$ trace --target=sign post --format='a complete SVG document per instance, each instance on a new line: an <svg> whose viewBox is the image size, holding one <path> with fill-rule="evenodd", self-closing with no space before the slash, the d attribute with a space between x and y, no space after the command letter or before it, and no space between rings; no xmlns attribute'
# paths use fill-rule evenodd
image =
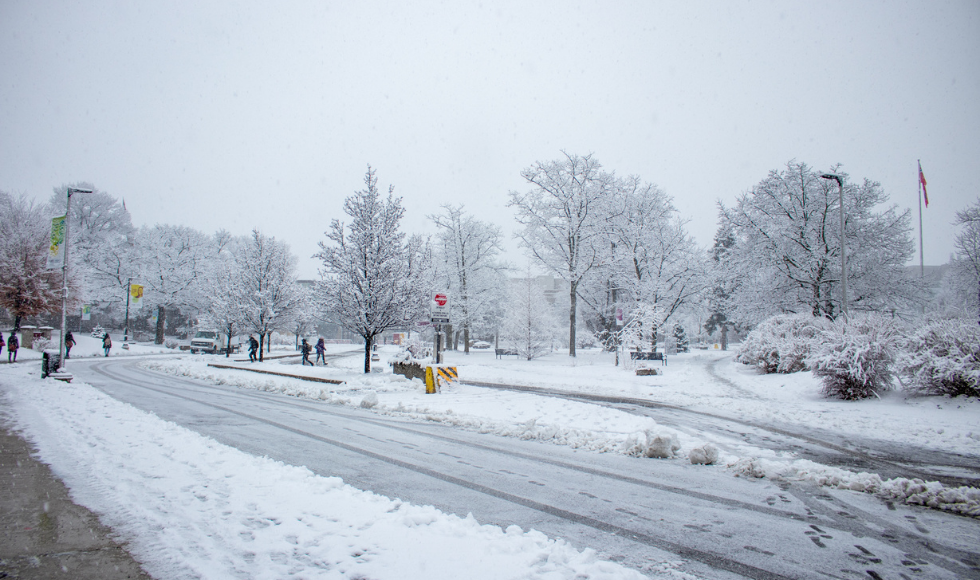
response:
<svg viewBox="0 0 980 580"><path fill-rule="evenodd" d="M443 360L442 350L443 346L442 335L442 325L450 323L450 311L451 305L448 292L442 291L438 291L433 294L430 304L430 322L436 326L434 349L435 354L433 358L436 364L442 364Z"/></svg>

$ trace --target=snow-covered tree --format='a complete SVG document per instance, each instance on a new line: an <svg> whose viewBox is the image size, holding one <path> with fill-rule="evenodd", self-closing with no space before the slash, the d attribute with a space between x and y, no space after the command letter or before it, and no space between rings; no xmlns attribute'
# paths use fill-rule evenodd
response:
<svg viewBox="0 0 980 580"><path fill-rule="evenodd" d="M235 253L236 245L224 230L215 234L216 256L209 263L202 276L201 285L204 298L204 309L200 321L227 335L226 356L230 356L232 337L243 330L244 322L242 302L242 273L237 261ZM245 242L241 239L238 243Z"/></svg>
<svg viewBox="0 0 980 580"><path fill-rule="evenodd" d="M805 164L793 161L781 172L775 171L748 192L739 196L734 207L720 207L723 227L730 228L735 240L728 252L729 273L739 279L730 296L731 314L740 322L754 324L776 313L810 312L814 316L834 318L841 312L840 232L839 227L840 206L837 183L824 179ZM889 199L878 183L868 180L860 184L849 183L847 174L839 174L843 180L845 207L845 241L848 275L848 308L853 311L880 311L911 306L921 293L920 282L911 278L903 268L913 253L909 210L900 213L895 205L881 208Z"/></svg>
<svg viewBox="0 0 980 580"><path fill-rule="evenodd" d="M385 200L378 191L376 172L369 166L364 179L366 188L345 199L344 212L352 219L349 224L334 219L327 234L327 242L320 242L320 251L315 255L323 261L322 280L317 286L317 292L326 314L343 327L363 337L365 341L364 373L370 372L372 346L376 337L388 329L418 320L428 299L428 282L426 274L430 266L430 253L424 240L416 237L406 242L399 225L404 213L400 198L394 198L392 185Z"/></svg>
<svg viewBox="0 0 980 580"><path fill-rule="evenodd" d="M296 283L295 270L297 260L285 243L266 236L255 229L252 233L237 249L236 260L240 281L236 291L242 314L242 324L244 329L258 334L260 347L265 344L266 336L270 342L272 331L290 328L293 318L303 303L303 297ZM269 349L267 345L259 351L260 360L264 360L263 351Z"/></svg>
<svg viewBox="0 0 980 580"><path fill-rule="evenodd" d="M519 234L522 245L533 258L547 270L569 283L569 356L575 356L576 342L576 320L579 285L601 262L606 247L606 224L614 196L613 176L601 170L601 165L590 155L584 157L563 152L565 158L547 162L538 162L522 171L522 176L534 189L525 193L511 192L509 206L516 208L516 219L523 226Z"/></svg>
<svg viewBox="0 0 980 580"><path fill-rule="evenodd" d="M667 315L661 306L641 302L630 312L623 327L618 333L618 343L628 350L643 350L645 346L650 345L652 351L656 351L657 345L657 329L663 325Z"/></svg>
<svg viewBox="0 0 980 580"><path fill-rule="evenodd" d="M980 323L980 198L978 198L974 205L957 213L956 225L960 225L964 227L956 237L955 244L960 256L957 266L961 277L968 280L972 279L977 292L977 303L978 323Z"/></svg>
<svg viewBox="0 0 980 580"><path fill-rule="evenodd" d="M72 268L80 274L85 302L111 307L125 304L129 280L137 274L139 266L135 248L135 229L132 225L130 214L119 200L88 183L75 183L69 187L93 189L92 193L76 194L72 197L70 221ZM63 185L55 189L48 203L53 215L63 215L66 210L68 185Z"/></svg>
<svg viewBox="0 0 980 580"><path fill-rule="evenodd" d="M25 196L14 197L0 190L0 305L14 317L14 328L19 329L23 318L46 313L60 312L62 299L62 269L46 270L46 263L50 239L51 218L42 206L36 205ZM69 280L69 298L74 301L76 297L75 284L72 276Z"/></svg>
<svg viewBox="0 0 980 580"><path fill-rule="evenodd" d="M550 353L557 329L557 325L550 306L541 287L536 284L528 268L527 276L509 282L508 305L500 333L501 341L507 346L515 350L519 356L527 360L531 360Z"/></svg>
<svg viewBox="0 0 980 580"><path fill-rule="evenodd" d="M301 286L297 284L296 288L298 296L298 300L292 316L291 328L295 336L295 345L298 349L301 338L312 333L316 332L316 324L320 320L313 289Z"/></svg>
<svg viewBox="0 0 980 580"><path fill-rule="evenodd" d="M207 261L213 254L213 247L208 237L202 233L189 227L158 224L152 227L141 227L137 234L137 253L141 267L139 277L148 290L144 296L148 303L156 305L158 313L155 343L163 344L166 325L167 308L197 305L201 302L197 284L205 271Z"/></svg>
<svg viewBox="0 0 980 580"><path fill-rule="evenodd" d="M695 300L704 294L706 283L706 259L687 232L668 196L656 187L632 177L617 182L622 207L608 219L612 242L609 263L612 269L610 273L618 288L623 291L628 313L640 303L661 309L665 323L690 301Z"/></svg>
<svg viewBox="0 0 980 580"><path fill-rule="evenodd" d="M465 353L469 354L470 337L474 326L494 313L504 287L503 266L495 260L501 249L500 240L501 236L500 227L465 214L462 206L443 205L443 214L430 215L429 219L439 228L437 243L438 266L452 299L452 318L454 326L462 329Z"/></svg>

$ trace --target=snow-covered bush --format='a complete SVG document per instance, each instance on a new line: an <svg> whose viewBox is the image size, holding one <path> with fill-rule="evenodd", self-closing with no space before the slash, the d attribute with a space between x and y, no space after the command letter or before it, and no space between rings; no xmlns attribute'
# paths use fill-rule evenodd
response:
<svg viewBox="0 0 980 580"><path fill-rule="evenodd" d="M740 362L758 367L765 373L791 373L809 369L806 362L816 336L830 324L823 318L816 318L808 314L776 315L760 323L743 341L735 359Z"/></svg>
<svg viewBox="0 0 980 580"><path fill-rule="evenodd" d="M51 349L53 345L53 341L43 337L39 337L34 339L32 343L32 349L37 352L43 352L48 349Z"/></svg>
<svg viewBox="0 0 980 580"><path fill-rule="evenodd" d="M905 346L902 324L895 319L877 314L855 316L846 320L840 318L821 331L811 349L807 362L815 375L823 379L825 396L849 400L867 398L891 387L897 368L897 360Z"/></svg>
<svg viewBox="0 0 980 580"><path fill-rule="evenodd" d="M176 339L172 338L167 338L164 343L165 347L169 349L174 349L178 348L179 344L179 343Z"/></svg>
<svg viewBox="0 0 980 580"><path fill-rule="evenodd" d="M971 396L980 396L980 328L975 321L966 319L952 319L932 322L919 329L909 341L909 351L903 365L902 373L910 379L909 390L916 393L928 395Z"/></svg>

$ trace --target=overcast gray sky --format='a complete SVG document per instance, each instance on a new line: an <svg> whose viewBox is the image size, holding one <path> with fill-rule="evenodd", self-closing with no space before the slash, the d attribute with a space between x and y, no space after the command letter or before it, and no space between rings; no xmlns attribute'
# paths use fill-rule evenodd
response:
<svg viewBox="0 0 980 580"><path fill-rule="evenodd" d="M953 248L953 214L978 199L977 163L980 158L980 2L473 2L67 2L0 0L0 189L47 200L54 186L85 180L124 200L136 224L183 223L210 233L220 228L242 235L254 227L289 243L300 259L299 275L313 278L319 265L310 257L345 197L360 188L368 162L405 202L408 231L425 231L424 217L444 203L462 203L479 218L499 223L509 235L515 229L507 192L527 189L518 172L535 161L558 158L561 150L594 156L610 171L641 176L669 193L700 244L709 245L716 228L716 200L727 203L793 158L822 170L838 163L854 178L879 180L894 202L917 213L916 160L921 158L932 202L924 214L926 264L944 264Z"/></svg>

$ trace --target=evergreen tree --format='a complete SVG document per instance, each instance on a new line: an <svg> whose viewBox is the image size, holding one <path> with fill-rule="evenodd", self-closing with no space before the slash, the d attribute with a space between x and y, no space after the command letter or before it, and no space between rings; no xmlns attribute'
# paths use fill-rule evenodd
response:
<svg viewBox="0 0 980 580"><path fill-rule="evenodd" d="M677 352L689 352L689 342L684 327L679 324L675 324L673 330L673 335L675 342Z"/></svg>

